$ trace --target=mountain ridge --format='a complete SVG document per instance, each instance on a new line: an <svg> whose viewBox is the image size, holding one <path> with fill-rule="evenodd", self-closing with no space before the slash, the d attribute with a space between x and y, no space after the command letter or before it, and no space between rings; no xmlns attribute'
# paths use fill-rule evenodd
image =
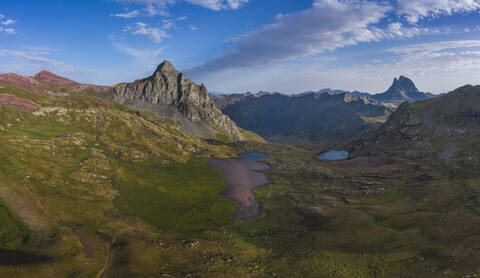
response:
<svg viewBox="0 0 480 278"><path fill-rule="evenodd" d="M209 97L208 91L204 84L198 86L189 79L182 73L176 70L170 62L166 60L159 65L151 76L128 83L120 83L113 86L114 96L114 100L119 103L138 109L149 110L161 116L172 117L182 122L185 132L192 135L209 138L215 138L218 131L235 140L240 140L244 139L244 135L237 127L234 122L217 109L214 103Z"/></svg>
<svg viewBox="0 0 480 278"><path fill-rule="evenodd" d="M431 95L420 91L415 85L413 81L402 74L398 79L394 78L393 82L387 91L379 94L373 95L370 97L379 101L386 102L384 103L400 104L404 102L412 102L426 99L432 97Z"/></svg>
<svg viewBox="0 0 480 278"><path fill-rule="evenodd" d="M347 93L339 94L308 94L301 96L290 96L279 94L255 94L247 93L228 96L217 96L213 98L219 108L242 128L250 130L271 141L275 142L329 144L339 141L345 140L377 126L392 112L392 108L384 106L379 102L370 98L354 96Z"/></svg>

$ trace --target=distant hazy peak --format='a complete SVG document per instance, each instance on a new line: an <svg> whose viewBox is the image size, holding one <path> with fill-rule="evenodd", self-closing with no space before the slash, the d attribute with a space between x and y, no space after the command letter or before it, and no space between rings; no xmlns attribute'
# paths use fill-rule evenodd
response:
<svg viewBox="0 0 480 278"><path fill-rule="evenodd" d="M399 77L399 79L395 78L393 83L392 86L393 87L397 86L398 87L408 93L409 92L419 92L414 83L412 80L402 75L402 76Z"/></svg>

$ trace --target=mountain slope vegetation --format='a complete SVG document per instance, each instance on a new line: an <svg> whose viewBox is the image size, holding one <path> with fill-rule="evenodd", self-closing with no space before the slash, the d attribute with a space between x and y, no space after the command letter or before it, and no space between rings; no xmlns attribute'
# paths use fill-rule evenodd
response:
<svg viewBox="0 0 480 278"><path fill-rule="evenodd" d="M228 104L223 104L222 111L236 122L240 127L252 131L273 142L306 143L313 143L323 145L329 145L338 143L358 135L363 132L374 129L386 120L392 109L367 98L354 96L346 93L342 94L311 94L293 97L277 94L247 95L242 99L234 95ZM213 100L221 101L218 97Z"/></svg>
<svg viewBox="0 0 480 278"><path fill-rule="evenodd" d="M479 88L468 86L439 98L404 104L379 128L346 147L352 154L349 160L337 161L319 161L312 149L286 144L266 143L252 133L249 141L236 141L231 137L202 138L185 133L181 121L159 114L149 105L137 108L116 102L113 88L73 83L42 72L42 79L8 75L9 82L0 83L0 277L347 277L458 277L475 274L478 270L480 238L478 151L477 147ZM221 195L226 186L219 172L207 167L208 158L232 158L246 151L263 152L270 155L265 161L272 168L265 173L271 183L255 190L255 199L260 205L260 215L241 221L231 219L237 205ZM345 95L326 96L332 106L350 105L363 114L364 100ZM455 144L456 152L444 152L450 143ZM313 103L323 95L311 95L306 98Z"/></svg>

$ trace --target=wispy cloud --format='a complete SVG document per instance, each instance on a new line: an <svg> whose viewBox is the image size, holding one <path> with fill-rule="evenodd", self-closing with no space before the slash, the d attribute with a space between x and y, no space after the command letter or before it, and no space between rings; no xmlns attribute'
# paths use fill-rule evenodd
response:
<svg viewBox="0 0 480 278"><path fill-rule="evenodd" d="M15 24L17 22L16 20L8 19L6 20L1 22L1 24L8 26L9 25Z"/></svg>
<svg viewBox="0 0 480 278"><path fill-rule="evenodd" d="M218 11L220 10L231 9L237 9L242 5L249 2L249 0L185 0L189 3L205 7L206 8Z"/></svg>
<svg viewBox="0 0 480 278"><path fill-rule="evenodd" d="M34 51L23 51L4 49L0 49L0 72L13 72L28 75L33 75L43 70L47 70L55 73L59 75L74 79L81 82L95 82L99 84L104 84L106 77L110 74L107 72L101 71L75 66L69 65L59 61L40 56Z"/></svg>
<svg viewBox="0 0 480 278"><path fill-rule="evenodd" d="M116 50L133 58L133 60L135 63L145 67L150 67L154 65L158 64L158 58L162 51L162 48L150 49L136 49L116 41L113 37L109 37L112 43Z"/></svg>
<svg viewBox="0 0 480 278"><path fill-rule="evenodd" d="M152 41L156 43L160 43L165 38L169 38L169 36L166 32L166 30L158 27L148 27L146 23L140 22L138 22L133 25L128 26L123 30L125 31L135 35L144 35L149 37Z"/></svg>
<svg viewBox="0 0 480 278"><path fill-rule="evenodd" d="M412 23L416 23L423 18L436 17L443 15L451 15L457 13L467 13L476 11L480 10L480 0L397 0L398 9L397 14L404 17L408 22Z"/></svg>
<svg viewBox="0 0 480 278"><path fill-rule="evenodd" d="M16 30L13 28L6 28L0 27L0 32L5 32L3 33L9 34L11 35L16 34Z"/></svg>
<svg viewBox="0 0 480 278"><path fill-rule="evenodd" d="M169 16L168 8L175 4L183 1L195 5L201 6L216 11L233 9L237 9L243 5L249 2L251 0L117 0L115 1L126 3L133 3L138 5L143 6L144 15L153 16L159 15L164 16Z"/></svg>
<svg viewBox="0 0 480 278"><path fill-rule="evenodd" d="M115 17L126 18L132 18L136 17L140 15L140 11L136 10L132 10L132 11L124 13L111 14L111 16Z"/></svg>
<svg viewBox="0 0 480 278"><path fill-rule="evenodd" d="M407 55L419 53L425 54L437 52L443 50L450 50L464 48L469 48L480 47L480 40L462 40L458 41L445 41L430 43L417 44L398 47L391 48L386 51L388 52L398 54L403 54Z"/></svg>
<svg viewBox="0 0 480 278"><path fill-rule="evenodd" d="M381 2L346 0L315 0L311 8L297 13L277 15L275 23L263 27L253 32L232 39L233 49L199 66L190 69L186 72L197 77L217 71L227 70L235 68L257 67L304 57L310 57L337 49L362 43L375 42L390 39L409 38L417 36L433 34L445 34L453 31L448 28L427 28L406 24L399 21L393 22L384 27L378 23L392 15L396 8L386 2Z"/></svg>
<svg viewBox="0 0 480 278"><path fill-rule="evenodd" d="M16 34L16 29L12 27L1 27L0 25L0 33L4 33L12 35L12 34ZM0 21L0 24L5 26L9 26L14 24L18 21L17 20L11 19L7 19L3 21ZM0 19L6 18L5 17L5 15L1 14L0 15Z"/></svg>
<svg viewBox="0 0 480 278"><path fill-rule="evenodd" d="M386 90L394 76L405 75L413 79L420 89L437 93L446 92L466 84L479 83L478 73L480 69L480 40L462 40L460 41L444 41L431 43L415 44L392 48L384 50L393 55L382 59L375 59L370 62L345 66L329 67L322 63L306 63L284 62L247 71L240 69L231 69L210 74L199 80L207 84L210 90L221 91L226 93L264 90L290 93L332 87L340 89L367 91L374 93L382 92Z"/></svg>
<svg viewBox="0 0 480 278"><path fill-rule="evenodd" d="M388 34L384 31L372 26L384 18L391 9L389 5L370 2L360 1L316 0L312 8L301 12L279 16L274 24L268 25L254 32L233 39L235 45L234 49L190 71L194 74L223 70L239 67L252 67L301 57L310 56L350 45L354 45L363 42L378 41Z"/></svg>

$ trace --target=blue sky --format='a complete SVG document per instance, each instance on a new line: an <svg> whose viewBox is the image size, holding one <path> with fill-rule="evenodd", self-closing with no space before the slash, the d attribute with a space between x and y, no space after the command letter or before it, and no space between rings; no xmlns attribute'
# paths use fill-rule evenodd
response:
<svg viewBox="0 0 480 278"><path fill-rule="evenodd" d="M384 1L362 0L67 0L3 0L0 4L0 72L13 72L30 75L45 69L81 82L107 84L133 80L148 76L162 60L167 59L195 81L205 83L210 90L231 93L265 90L292 93L319 89L327 87L376 93L386 90L395 76L405 75L413 79L421 90L437 93L449 91L465 84L478 84L480 77L480 0L400 0Z"/></svg>

